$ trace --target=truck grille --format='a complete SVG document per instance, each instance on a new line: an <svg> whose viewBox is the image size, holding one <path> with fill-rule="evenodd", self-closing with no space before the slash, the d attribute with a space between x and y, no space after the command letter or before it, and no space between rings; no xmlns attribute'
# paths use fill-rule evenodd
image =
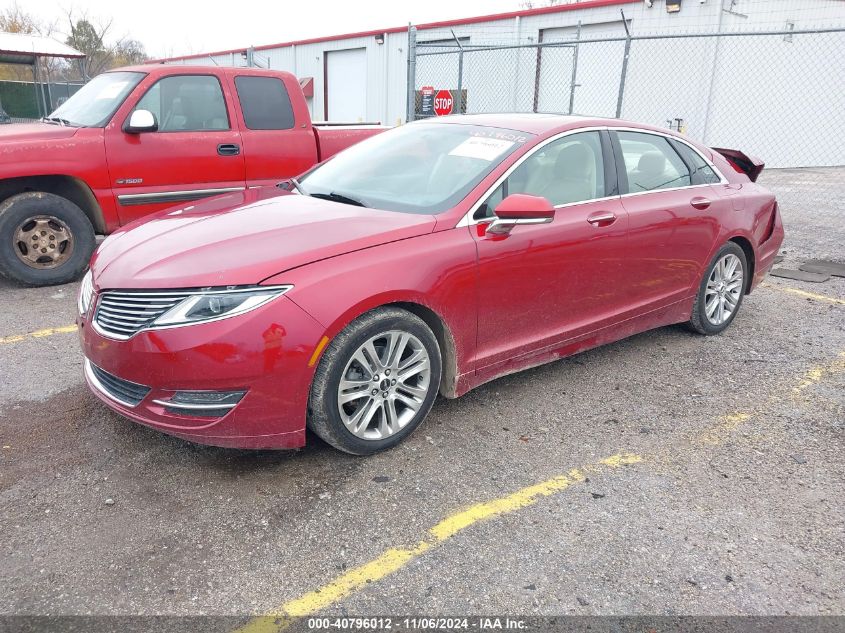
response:
<svg viewBox="0 0 845 633"><path fill-rule="evenodd" d="M150 391L150 387L119 378L101 369L89 361L85 360L91 376L95 379L93 381L98 388L108 396L122 404L133 407L137 406L146 396Z"/></svg>
<svg viewBox="0 0 845 633"><path fill-rule="evenodd" d="M147 326L153 321L187 297L189 293L185 292L123 291L107 291L102 294L98 304L94 320L99 329L104 333L114 338L127 339Z"/></svg>

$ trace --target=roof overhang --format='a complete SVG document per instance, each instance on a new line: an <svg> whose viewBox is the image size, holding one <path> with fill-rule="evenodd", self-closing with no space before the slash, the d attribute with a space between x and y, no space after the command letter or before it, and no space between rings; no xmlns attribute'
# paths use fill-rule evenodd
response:
<svg viewBox="0 0 845 633"><path fill-rule="evenodd" d="M86 57L83 53L69 46L51 38L28 34L0 32L0 63L32 65L41 57L54 57L70 59Z"/></svg>

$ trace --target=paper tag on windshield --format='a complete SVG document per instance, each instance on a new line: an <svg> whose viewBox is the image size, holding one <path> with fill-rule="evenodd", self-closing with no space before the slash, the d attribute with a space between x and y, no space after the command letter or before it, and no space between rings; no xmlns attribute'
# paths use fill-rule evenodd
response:
<svg viewBox="0 0 845 633"><path fill-rule="evenodd" d="M95 99L115 99L128 84L128 82L116 82L105 87L96 95Z"/></svg>
<svg viewBox="0 0 845 633"><path fill-rule="evenodd" d="M498 139L479 137L472 137L466 140L449 152L449 155L480 159L487 161L492 161L513 146L513 142Z"/></svg>

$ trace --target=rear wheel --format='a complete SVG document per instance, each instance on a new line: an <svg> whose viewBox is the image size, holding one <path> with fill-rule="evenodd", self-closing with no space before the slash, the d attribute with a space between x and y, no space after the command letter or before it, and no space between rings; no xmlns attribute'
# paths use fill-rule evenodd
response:
<svg viewBox="0 0 845 633"><path fill-rule="evenodd" d="M309 427L326 442L343 451L359 455L371 454L395 446L411 433L428 414L438 391L441 372L441 357L436 337L422 319L402 309L385 307L377 309L356 319L329 344L316 371L309 402Z"/></svg>
<svg viewBox="0 0 845 633"><path fill-rule="evenodd" d="M746 276L747 262L744 250L734 242L728 242L716 254L707 269L701 283L695 300L689 325L692 330L705 335L718 334L727 328L736 316L741 305L745 292L747 280Z"/></svg>
<svg viewBox="0 0 845 633"><path fill-rule="evenodd" d="M10 279L26 285L42 286L67 283L78 278L87 266L95 246L94 230L85 213L74 203L57 195L40 192L26 192L9 198L0 204L0 274Z"/></svg>

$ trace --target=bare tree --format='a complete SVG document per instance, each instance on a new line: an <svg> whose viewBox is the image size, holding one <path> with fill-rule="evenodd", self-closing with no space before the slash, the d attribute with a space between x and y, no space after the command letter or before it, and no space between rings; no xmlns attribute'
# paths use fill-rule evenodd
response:
<svg viewBox="0 0 845 633"><path fill-rule="evenodd" d="M86 12L77 18L72 8L66 13L69 29L66 43L86 55L85 59L80 61L80 71L84 81L110 68L141 63L148 58L142 42L125 37L115 38L110 37L114 20L92 20Z"/></svg>

